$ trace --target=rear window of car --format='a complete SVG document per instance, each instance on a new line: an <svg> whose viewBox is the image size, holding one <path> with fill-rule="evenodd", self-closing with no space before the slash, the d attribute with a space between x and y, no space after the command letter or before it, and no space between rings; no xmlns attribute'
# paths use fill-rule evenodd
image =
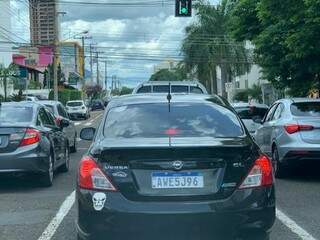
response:
<svg viewBox="0 0 320 240"><path fill-rule="evenodd" d="M157 86L153 86L153 92L156 93L168 93L169 91L169 85L159 85Z"/></svg>
<svg viewBox="0 0 320 240"><path fill-rule="evenodd" d="M25 123L23 122L29 123L32 121L33 115L33 108L31 107L8 106L1 106L0 109L0 123L12 123L10 124L17 123Z"/></svg>
<svg viewBox="0 0 320 240"><path fill-rule="evenodd" d="M251 106L253 107L236 107L234 108L238 114L241 119L253 119L254 117L258 118L263 119L265 115L268 110L268 108L263 108L257 107Z"/></svg>
<svg viewBox="0 0 320 240"><path fill-rule="evenodd" d="M174 93L188 93L189 91L188 86L182 86L172 85L171 88L171 92Z"/></svg>
<svg viewBox="0 0 320 240"><path fill-rule="evenodd" d="M50 105L45 104L47 105L45 105L49 111L53 114L54 114L54 106Z"/></svg>
<svg viewBox="0 0 320 240"><path fill-rule="evenodd" d="M303 102L299 103L293 103L291 106L291 112L294 116L303 117L320 117L320 102Z"/></svg>
<svg viewBox="0 0 320 240"><path fill-rule="evenodd" d="M137 93L151 93L151 86L142 86L142 87L138 89Z"/></svg>
<svg viewBox="0 0 320 240"><path fill-rule="evenodd" d="M68 101L67 106L74 107L78 107L83 105L83 102L69 102Z"/></svg>
<svg viewBox="0 0 320 240"><path fill-rule="evenodd" d="M190 93L199 94L203 94L203 92L201 88L192 86L190 88Z"/></svg>
<svg viewBox="0 0 320 240"><path fill-rule="evenodd" d="M243 135L243 131L236 115L228 109L214 104L180 103L175 103L171 104L169 113L169 107L167 103L159 103L155 104L141 104L124 106L112 108L108 113L105 123L104 132L105 137L110 138L153 138L168 137L168 135L172 135L176 137L209 137L220 138L237 137Z"/></svg>

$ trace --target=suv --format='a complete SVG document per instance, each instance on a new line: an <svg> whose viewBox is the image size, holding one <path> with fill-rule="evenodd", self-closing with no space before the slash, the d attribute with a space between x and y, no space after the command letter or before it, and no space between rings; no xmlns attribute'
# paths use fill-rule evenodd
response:
<svg viewBox="0 0 320 240"><path fill-rule="evenodd" d="M75 100L77 101L68 101L66 105L66 108L70 116L70 117L74 118L78 118L80 117L86 119L90 118L90 114L89 109L86 105L84 101L80 100Z"/></svg>
<svg viewBox="0 0 320 240"><path fill-rule="evenodd" d="M152 93L168 93L169 91L169 85L171 85L171 93L182 93L191 94L189 93L198 94L206 94L208 93L206 89L202 84L197 81L171 81L173 82L165 81L149 81L139 85L133 90L133 94Z"/></svg>
<svg viewBox="0 0 320 240"><path fill-rule="evenodd" d="M67 136L71 152L76 152L77 134L77 132L73 121L71 121L69 115L66 110L65 108L60 102L56 101L43 101L39 102L46 106L51 113L52 113L55 118L56 125L57 124L60 128L62 125L66 126L63 130L63 131L66 135Z"/></svg>

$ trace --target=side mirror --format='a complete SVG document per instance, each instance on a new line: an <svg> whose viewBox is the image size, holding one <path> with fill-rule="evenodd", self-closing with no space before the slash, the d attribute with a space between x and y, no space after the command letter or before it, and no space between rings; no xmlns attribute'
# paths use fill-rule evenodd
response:
<svg viewBox="0 0 320 240"><path fill-rule="evenodd" d="M260 116L255 116L252 118L253 122L254 122L258 124L263 124L263 121Z"/></svg>
<svg viewBox="0 0 320 240"><path fill-rule="evenodd" d="M61 128L65 128L69 126L70 124L70 122L68 120L64 119L63 118L60 122L60 126Z"/></svg>
<svg viewBox="0 0 320 240"><path fill-rule="evenodd" d="M94 137L96 130L96 129L91 127L89 128L83 128L80 132L80 138L83 140L91 141L95 138Z"/></svg>

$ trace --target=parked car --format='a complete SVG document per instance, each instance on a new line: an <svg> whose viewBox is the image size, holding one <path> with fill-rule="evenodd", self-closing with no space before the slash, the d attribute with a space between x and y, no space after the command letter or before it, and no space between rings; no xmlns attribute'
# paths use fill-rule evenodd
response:
<svg viewBox="0 0 320 240"><path fill-rule="evenodd" d="M154 93L168 93L169 91L169 83L171 86L171 93L183 93L202 94L206 94L208 93L206 89L200 82L196 81L171 81L173 82L165 81L149 81L139 85L133 90L133 94Z"/></svg>
<svg viewBox="0 0 320 240"><path fill-rule="evenodd" d="M70 147L70 151L73 153L77 151L77 133L76 128L74 122L70 119L69 115L66 110L62 103L61 103L57 101L41 101L40 103L46 106L51 112L54 115L57 126L68 126L63 128L62 128L68 139L68 142Z"/></svg>
<svg viewBox="0 0 320 240"><path fill-rule="evenodd" d="M89 107L86 106L84 101L80 100L75 100L77 101L68 101L66 105L66 108L69 115L72 119L82 118L86 119L90 118L90 112Z"/></svg>
<svg viewBox="0 0 320 240"><path fill-rule="evenodd" d="M93 111L98 110L104 110L105 108L104 103L100 100L93 100L90 105L91 106L91 110Z"/></svg>
<svg viewBox="0 0 320 240"><path fill-rule="evenodd" d="M0 106L0 174L12 174L16 173L35 174L39 174L41 183L45 186L51 186L53 182L53 178L54 170L59 169L65 172L69 170L69 164L70 158L68 141L65 135L55 123L52 114L42 105L31 102L2 103ZM66 128L67 124L61 126Z"/></svg>
<svg viewBox="0 0 320 240"><path fill-rule="evenodd" d="M283 99L276 102L272 105L262 123L262 124L256 133L256 141L260 146L262 151L272 157L274 164L275 173L277 177L282 177L288 174L287 167L291 165L296 165L302 162L309 161L318 161L320 158L320 99L298 98L293 98L291 99Z"/></svg>
<svg viewBox="0 0 320 240"><path fill-rule="evenodd" d="M250 134L254 134L256 131L260 126L260 124L256 121L261 121L264 117L269 108L268 107L268 106L264 104L250 103L234 103L232 105L244 123Z"/></svg>
<svg viewBox="0 0 320 240"><path fill-rule="evenodd" d="M121 232L128 236L132 230L144 232L151 228L153 236L174 229L176 235L181 230L185 233L195 227L201 228L201 234L210 234L216 239L227 239L228 235L236 236L244 234L247 238L254 231L251 239L269 239L268 234L275 221L275 192L273 182L272 164L268 157L263 155L232 108L220 101L218 96L198 95L172 95L170 103L165 95L135 95L120 97L110 102L98 129L90 128L83 128L79 136L84 140L93 140L93 144L80 162L77 180L78 239L97 239L96 237L108 235L110 239Z"/></svg>

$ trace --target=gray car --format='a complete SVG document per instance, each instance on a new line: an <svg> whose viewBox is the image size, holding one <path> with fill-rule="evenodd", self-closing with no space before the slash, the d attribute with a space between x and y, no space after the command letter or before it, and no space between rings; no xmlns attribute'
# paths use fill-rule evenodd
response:
<svg viewBox="0 0 320 240"><path fill-rule="evenodd" d="M295 165L302 162L309 161L318 161L320 158L320 99L298 98L294 98L290 99L285 99L275 102L270 108L264 119L260 128L256 131L255 138L262 151L272 157L274 164L275 173L277 177L282 177L287 174L286 168L290 165Z"/></svg>
<svg viewBox="0 0 320 240"><path fill-rule="evenodd" d="M70 118L64 106L58 101L41 101L40 103L46 106L51 112L54 115L55 119L57 125L60 126L62 122L63 121L68 124L63 124L68 126L63 128L63 131L66 135L67 136L70 148L70 151L73 153L77 151L77 133L76 128L74 123Z"/></svg>
<svg viewBox="0 0 320 240"><path fill-rule="evenodd" d="M53 116L43 105L32 102L24 102L18 103L4 103L0 104L0 175L5 174L34 174L38 176L40 182L45 186L51 186L53 181L53 172L58 168L65 172L69 171L69 164L70 158L68 145L68 141L60 127L55 124Z"/></svg>

